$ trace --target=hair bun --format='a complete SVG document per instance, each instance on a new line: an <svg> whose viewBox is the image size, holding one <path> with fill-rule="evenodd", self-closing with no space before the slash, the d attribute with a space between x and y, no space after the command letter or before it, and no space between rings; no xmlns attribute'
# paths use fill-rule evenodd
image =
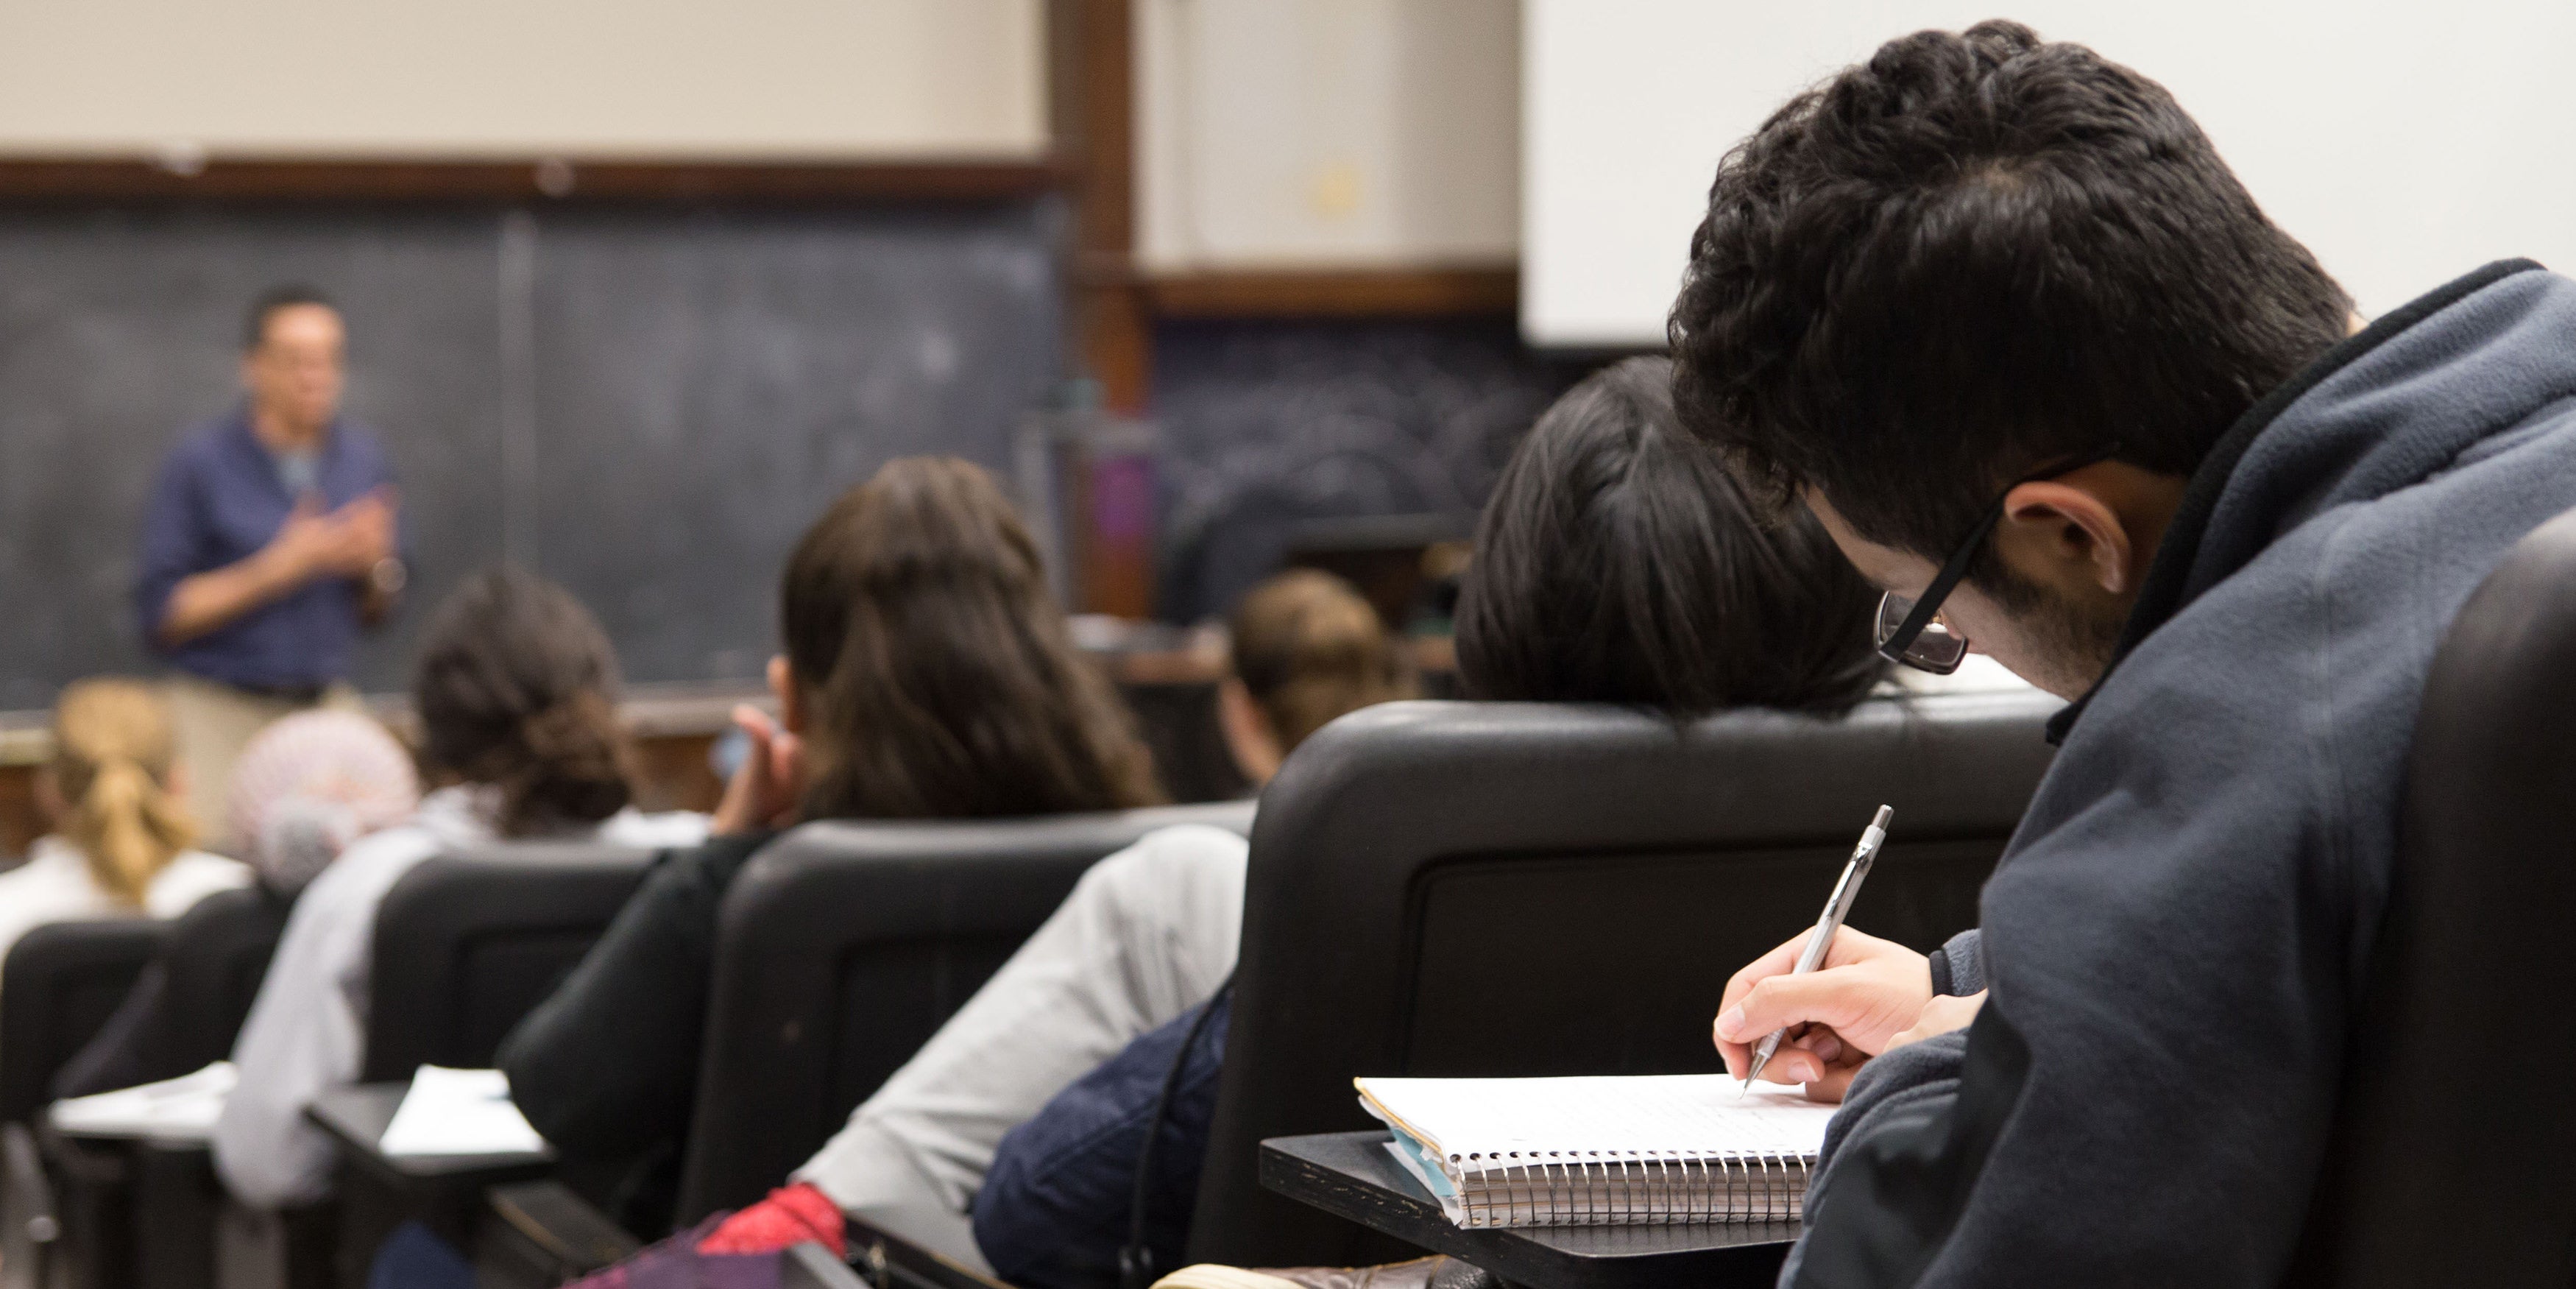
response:
<svg viewBox="0 0 2576 1289"><path fill-rule="evenodd" d="M530 715L519 724L518 741L526 755L515 758L517 773L498 776L504 790L505 812L512 834L604 819L630 803L626 742L614 708L600 691L585 688Z"/></svg>

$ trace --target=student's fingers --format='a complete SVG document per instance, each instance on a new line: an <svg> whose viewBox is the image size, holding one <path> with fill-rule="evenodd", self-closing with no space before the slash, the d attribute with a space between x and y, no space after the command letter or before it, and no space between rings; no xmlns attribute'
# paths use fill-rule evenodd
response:
<svg viewBox="0 0 2576 1289"><path fill-rule="evenodd" d="M1860 1068L1859 1064L1835 1064L1828 1068L1822 1077L1804 1082L1804 1093L1810 1101L1838 1104L1844 1100L1850 1083Z"/></svg>
<svg viewBox="0 0 2576 1289"><path fill-rule="evenodd" d="M780 827L790 822L797 804L796 796L803 781L802 763L804 754L801 737L780 728L774 732L768 742L770 770L766 783L767 795L762 803L769 826Z"/></svg>
<svg viewBox="0 0 2576 1289"><path fill-rule="evenodd" d="M1759 981L1792 972L1811 932L1810 928L1765 953L1732 976L1723 992L1718 1015L1722 1017L1732 1012ZM1759 1033L1750 1039L1734 1039L1713 1021L1712 1038L1731 1074L1738 1079L1743 1078L1750 1061L1751 1042L1758 1041Z"/></svg>
<svg viewBox="0 0 2576 1289"><path fill-rule="evenodd" d="M1877 1045L1864 1036L1875 1034L1880 1040L1910 1025L1920 1002L1892 997L1882 981L1858 967L1828 968L1808 975L1777 975L1760 981L1716 1020L1716 1033L1722 1042L1751 1043L1774 1030L1808 1022L1832 1027L1849 1040L1859 1036L1862 1050L1873 1050Z"/></svg>
<svg viewBox="0 0 2576 1289"><path fill-rule="evenodd" d="M1836 1063L1850 1051L1828 1027L1809 1025L1785 1038L1761 1072L1761 1078L1769 1083L1804 1084L1828 1078Z"/></svg>
<svg viewBox="0 0 2576 1289"><path fill-rule="evenodd" d="M1965 1027L1973 1021L1987 996L1984 990L1972 995L1936 997L1924 1006L1911 1026L1895 1035L1887 1044L1891 1048L1909 1044Z"/></svg>
<svg viewBox="0 0 2576 1289"><path fill-rule="evenodd" d="M767 782L773 770L772 746L777 730L765 713L747 705L738 705L731 713L732 722L750 741L749 751L728 782L710 826L718 836L750 831L765 826L772 812L765 805L774 794Z"/></svg>
<svg viewBox="0 0 2576 1289"><path fill-rule="evenodd" d="M1811 928L1770 950L1734 974L1729 980L1722 995L1720 1008L1721 1012L1733 1007L1761 980L1791 972L1803 951Z"/></svg>
<svg viewBox="0 0 2576 1289"><path fill-rule="evenodd" d="M758 745L765 745L775 731L776 725L767 714L756 707L746 704L738 704L729 713L730 721Z"/></svg>

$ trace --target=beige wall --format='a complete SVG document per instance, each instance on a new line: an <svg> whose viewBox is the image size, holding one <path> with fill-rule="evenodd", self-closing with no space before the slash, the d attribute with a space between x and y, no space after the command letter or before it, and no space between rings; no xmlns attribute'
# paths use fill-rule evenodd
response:
<svg viewBox="0 0 2576 1289"><path fill-rule="evenodd" d="M0 0L0 156L171 155L374 158L575 157L855 160L929 157L1034 158L1046 149L1043 12L1037 0L249 0Z"/></svg>
<svg viewBox="0 0 2576 1289"><path fill-rule="evenodd" d="M1519 227L1519 5L1512 0L1140 0L1138 7L1139 257L1154 272L1239 268L1404 268L1509 264L1517 255Z"/></svg>

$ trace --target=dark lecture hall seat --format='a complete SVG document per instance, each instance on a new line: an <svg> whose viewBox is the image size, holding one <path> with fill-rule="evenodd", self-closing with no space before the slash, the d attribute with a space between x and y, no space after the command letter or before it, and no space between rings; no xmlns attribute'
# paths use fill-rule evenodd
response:
<svg viewBox="0 0 2576 1289"><path fill-rule="evenodd" d="M2508 1289L2576 1284L2576 1110L2565 1075L2576 1063L2576 958L2567 948L2576 919L2576 842L2565 806L2576 783L2576 510L2525 536L2471 598L2443 637L2424 692L2399 809L2399 842L2387 911L2374 948L2319 1187L2288 1285L2355 1287L2452 1284Z"/></svg>
<svg viewBox="0 0 2576 1289"><path fill-rule="evenodd" d="M1462 1076L1705 1072L1721 1069L1709 1032L1726 979L1740 966L1808 926L1876 805L1896 808L1889 840L1850 925L1926 950L1977 921L1977 895L2051 757L2041 727L2058 702L2031 690L1870 701L1842 720L1740 711L1681 727L1639 711L1555 705L1415 702L1380 706L1340 719L1300 748L1265 793L1253 836L1242 954L1212 1137L1193 1226L1190 1259L1245 1266L1350 1265L1411 1255L1399 1244L1260 1188L1257 1143L1268 1137L1371 1127L1350 1086L1357 1075Z"/></svg>
<svg viewBox="0 0 2576 1289"><path fill-rule="evenodd" d="M450 852L421 864L399 880L378 911L362 1082L408 1081L419 1064L486 1069L505 1035L575 967L642 881L652 851L592 842L502 842Z"/></svg>
<svg viewBox="0 0 2576 1289"><path fill-rule="evenodd" d="M821 822L798 828L763 850L738 877L724 903L699 1094L684 1158L678 1222L759 1200L839 1129L851 1110L934 1034L1054 910L1089 866L1157 828L1187 822L1246 832L1253 806L1247 801L1094 814L954 822Z"/></svg>
<svg viewBox="0 0 2576 1289"><path fill-rule="evenodd" d="M12 945L0 970L0 1123L29 1121L49 1100L55 1072L85 1045L116 1009L169 934L168 922L136 918L54 923L33 928Z"/></svg>

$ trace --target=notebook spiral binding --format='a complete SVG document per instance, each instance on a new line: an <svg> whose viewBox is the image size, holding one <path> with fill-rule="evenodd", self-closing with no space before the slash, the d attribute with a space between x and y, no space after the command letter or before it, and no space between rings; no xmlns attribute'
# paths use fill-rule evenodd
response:
<svg viewBox="0 0 2576 1289"><path fill-rule="evenodd" d="M1768 1153L1707 1156L1635 1151L1536 1151L1451 1156L1466 1227L1637 1225L1788 1221L1801 1220L1811 1165L1804 1157Z"/></svg>

